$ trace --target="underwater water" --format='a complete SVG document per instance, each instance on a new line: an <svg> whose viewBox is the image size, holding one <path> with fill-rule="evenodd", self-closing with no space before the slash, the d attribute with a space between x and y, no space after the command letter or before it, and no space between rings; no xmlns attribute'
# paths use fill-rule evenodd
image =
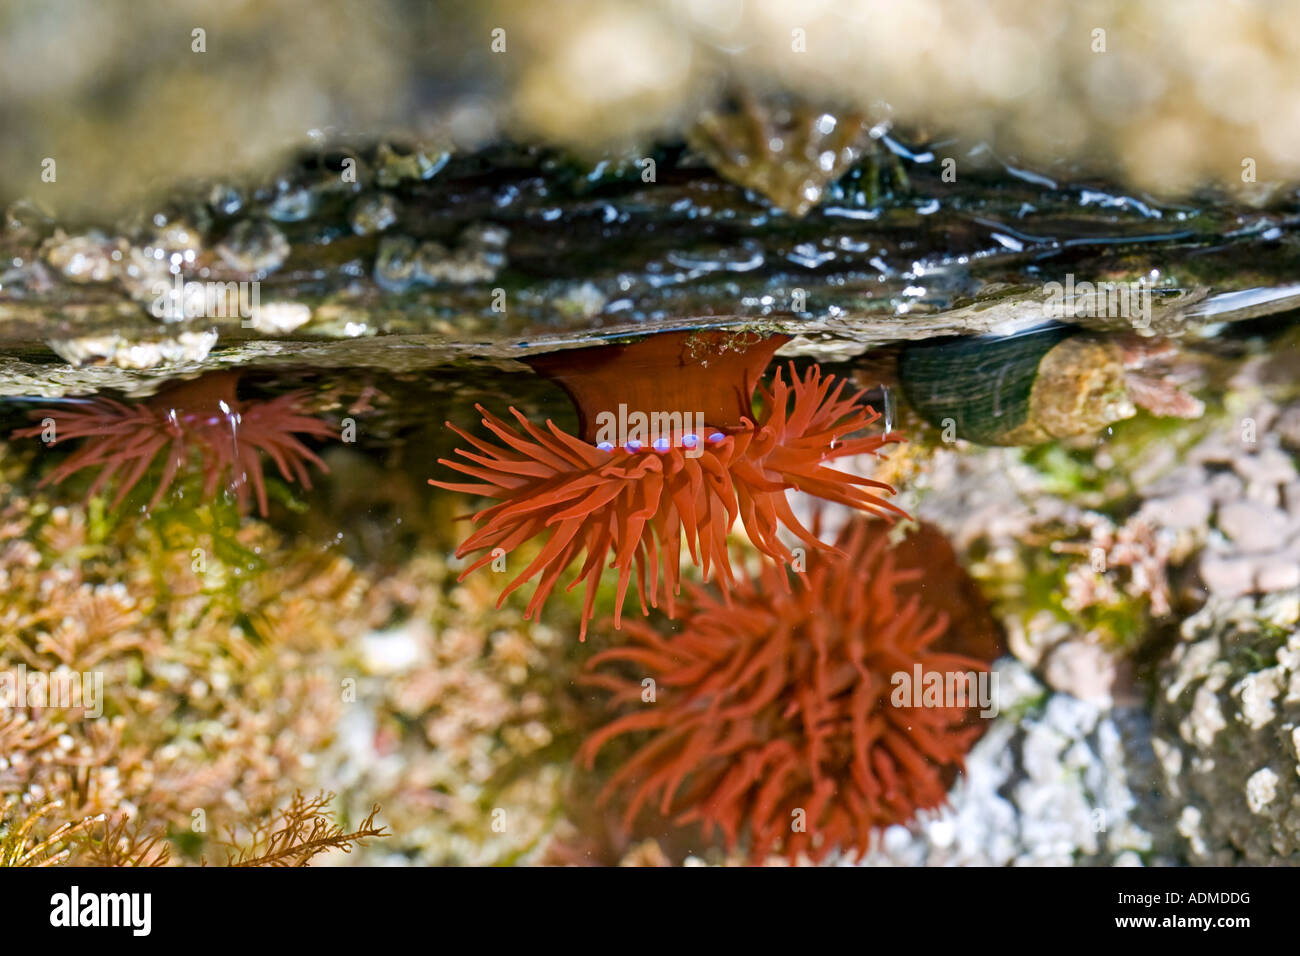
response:
<svg viewBox="0 0 1300 956"><path fill-rule="evenodd" d="M724 97L674 138L601 157L484 134L470 144L319 136L268 174L181 184L121 216L56 217L31 200L7 208L0 251L0 862L69 864L602 865L770 864L1178 866L1297 863L1300 853L1300 292L1294 280L1295 200L1281 185L1158 198L1065 159L1032 170L979 140L937 139L776 94Z"/></svg>
<svg viewBox="0 0 1300 956"><path fill-rule="evenodd" d="M86 823L85 838L43 848L96 864L166 854L170 863L258 856L283 811L337 821L348 864L664 864L774 861L928 865L1293 863L1300 850L1296 719L1300 709L1300 410L1298 328L1285 311L1230 323L1190 340L1091 330L1053 320L1007 335L951 336L881 345L838 359L857 343L826 336L817 362L790 336L738 325L583 342L514 359L466 356L414 370L285 363L156 379L143 394L11 395L2 401L0 573L4 577L0 787L9 816L37 811L51 795L76 793L50 819L123 821L121 832ZM637 430L636 410L662 414L662 431Z"/></svg>

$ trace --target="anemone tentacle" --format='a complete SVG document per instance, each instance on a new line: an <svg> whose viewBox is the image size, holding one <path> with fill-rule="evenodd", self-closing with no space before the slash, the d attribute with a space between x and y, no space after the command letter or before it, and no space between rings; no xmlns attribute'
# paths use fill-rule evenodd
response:
<svg viewBox="0 0 1300 956"><path fill-rule="evenodd" d="M460 459L439 461L473 482L429 481L430 485L498 500L471 517L476 528L456 551L460 557L478 554L463 573L472 573L525 541L546 533L541 554L503 588L501 599L534 578L538 580L526 613L538 613L566 567L585 552L585 559L570 589L586 583L580 638L584 640L607 555L618 576L615 625L621 625L621 608L635 570L641 610L662 606L671 615L680 592L681 544L706 578L715 577L726 594L735 578L726 539L737 519L760 552L779 563L795 559L777 533L784 526L813 548L829 548L795 518L786 496L793 489L864 512L886 515L904 514L878 494L894 492L888 484L827 467L827 461L874 453L902 437L892 433L849 438L878 422L880 415L860 402L862 392L846 394L845 383L813 367L800 376L791 363L789 383L778 369L770 388L759 387L764 413L697 438L701 447L633 450L624 447L605 450L566 433L549 420L542 429L512 407L515 426L476 406L488 431L502 443L494 444L447 423L473 450L457 449Z"/></svg>
<svg viewBox="0 0 1300 956"><path fill-rule="evenodd" d="M99 468L87 497L115 485L117 490L110 507L117 508L162 454L165 463L147 508L151 510L161 502L181 470L197 455L203 474L202 497L210 500L224 476L229 475L241 513L250 509L250 485L261 515L267 515L268 505L261 454L269 456L284 479L311 488L308 464L328 473L327 465L296 436L305 435L322 439L333 435L327 424L300 412L304 393L295 392L264 401L239 401L235 395L236 373L219 372L164 389L151 398L134 405L99 396L74 409L46 409L33 412L33 417L53 420L56 431L51 447L82 438L82 444L48 473L41 485L59 484L83 469ZM15 430L14 438L43 436L43 425Z"/></svg>
<svg viewBox="0 0 1300 956"><path fill-rule="evenodd" d="M614 718L583 741L578 760L591 770L600 751L614 739L630 735L641 742L610 776L599 798L603 804L622 796L624 826L630 830L646 807L680 824L701 823L706 835L717 830L731 849L746 835L753 860L778 851L793 861L804 855L819 861L834 849L866 851L873 829L908 820L918 809L940 806L967 750L984 730L970 706L894 706L892 674L911 672L981 674L1000 651L994 623L980 600L960 610L964 620L956 623L917 583L922 571L899 562L918 560L922 552L892 546L884 522L860 518L847 525L836 542L842 554L811 555L803 587L787 587L787 569L764 563L759 576L734 583L729 606L713 588L689 584L680 632L667 638L643 621L628 624L626 644L594 654L582 682L609 691ZM958 568L928 543L946 580L925 582L951 595L963 589L948 577ZM647 707L642 697L646 674L657 682L656 703ZM796 812L804 812L805 828L790 827Z"/></svg>

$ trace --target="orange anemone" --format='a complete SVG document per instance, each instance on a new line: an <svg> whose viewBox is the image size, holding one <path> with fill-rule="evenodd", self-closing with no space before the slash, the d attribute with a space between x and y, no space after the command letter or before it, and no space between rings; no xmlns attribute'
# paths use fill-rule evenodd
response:
<svg viewBox="0 0 1300 956"><path fill-rule="evenodd" d="M725 594L734 583L726 537L738 517L754 546L773 560L789 562L794 556L777 535L783 525L814 549L827 547L794 516L785 493L793 489L864 512L903 514L872 491L893 493L888 484L826 467L834 459L877 452L898 435L878 434L849 438L874 424L880 416L840 382L814 366L800 376L791 364L789 383L778 369L769 388L757 385L775 350L788 339L777 335L744 347L726 333L667 333L627 345L555 353L533 361L533 366L562 385L578 407L581 437L568 434L548 420L542 429L511 408L517 427L477 406L486 427L502 444L482 440L448 423L475 451L457 450L463 461L439 460L477 483L430 481L434 486L498 500L472 517L478 527L457 550L458 557L483 552L464 572L471 573L536 536L549 533L540 554L504 588L501 599L528 581L538 578L526 615L536 615L565 569L583 552L586 556L571 588L586 581L580 638L584 638L606 561L618 572L615 626L635 567L642 613L661 604L670 616L678 593L682 537L691 558L707 578L714 571ZM601 442L602 424L630 409L648 416L681 413L671 427L652 441L621 437ZM756 387L762 403L761 415L752 410Z"/></svg>
<svg viewBox="0 0 1300 956"><path fill-rule="evenodd" d="M793 862L802 855L819 861L834 849L867 851L872 829L906 821L919 809L940 806L969 748L985 729L973 698L925 700L895 695L903 674L973 675L974 685L1002 650L1001 638L981 596L938 531L924 525L900 546L891 545L888 524L859 518L845 527L836 542L844 554L811 554L802 586L788 587L786 569L764 563L759 577L735 584L729 606L704 586L689 586L680 633L666 638L644 622L630 623L626 645L595 654L582 681L612 691L611 707L621 715L586 739L578 757L590 770L600 749L629 733L639 742L612 774L599 799L605 804L617 793L625 799L624 827L630 831L643 807L654 806L661 818L703 825L706 836L718 829L730 850L747 831L750 855L756 862L777 851ZM648 702L645 679L653 679L655 692Z"/></svg>
<svg viewBox="0 0 1300 956"><path fill-rule="evenodd" d="M323 438L333 435L328 425L300 412L301 391L262 401L241 401L235 393L239 373L225 371L206 374L192 381L169 384L152 397L131 405L98 396L73 409L42 409L32 416L53 421L53 445L74 439L87 439L46 477L41 484L60 483L84 468L100 468L87 497L116 483L117 493L111 505L116 508L162 454L164 465L148 509L154 509L193 454L199 457L204 475L203 497L210 500L227 472L241 512L248 511L250 483L255 493L261 515L267 515L268 505L260 454L269 455L286 481L296 480L310 490L308 463L328 472L324 462L295 436L300 434ZM45 436L46 428L42 424L15 431L14 438Z"/></svg>

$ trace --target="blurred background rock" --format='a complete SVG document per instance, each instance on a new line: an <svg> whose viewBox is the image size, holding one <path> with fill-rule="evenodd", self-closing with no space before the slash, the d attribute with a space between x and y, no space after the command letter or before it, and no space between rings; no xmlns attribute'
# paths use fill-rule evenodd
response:
<svg viewBox="0 0 1300 956"><path fill-rule="evenodd" d="M724 90L785 88L827 107L852 108L937 138L955 134L1027 164L1081 161L1141 188L1171 194L1208 182L1242 190L1244 162L1262 185L1300 180L1300 20L1287 5L1255 0L1090 0L908 0L607 0L439 2L435 0L248 0L5 0L0 3L0 201L30 195L61 215L95 213L186 180L257 171L316 135L437 136L472 146L500 130L588 151L631 146L654 136L676 133ZM57 182L40 179L46 157L57 161ZM1271 190L1246 184L1247 191L1266 197Z"/></svg>

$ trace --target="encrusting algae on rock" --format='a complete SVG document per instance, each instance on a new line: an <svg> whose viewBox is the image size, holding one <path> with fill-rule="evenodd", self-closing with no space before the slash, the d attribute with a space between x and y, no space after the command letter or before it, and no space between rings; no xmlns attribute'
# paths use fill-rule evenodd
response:
<svg viewBox="0 0 1300 956"><path fill-rule="evenodd" d="M41 812L29 833L42 841L92 817L102 823L85 831L87 841L127 819L143 839L163 833L173 863L216 854L223 829L261 820L297 789L314 789L312 754L326 746L341 704L329 655L361 626L363 579L344 557L293 544L259 521L240 524L232 507L218 504L182 510L162 508L149 517L114 517L97 497L87 506L58 506L14 483L31 456L14 456L5 448L0 536L0 671L23 676L23 691L44 686L41 699L0 701L0 795L16 802L10 816ZM64 840L74 862L95 848L84 841ZM50 696L57 676L72 696Z"/></svg>

